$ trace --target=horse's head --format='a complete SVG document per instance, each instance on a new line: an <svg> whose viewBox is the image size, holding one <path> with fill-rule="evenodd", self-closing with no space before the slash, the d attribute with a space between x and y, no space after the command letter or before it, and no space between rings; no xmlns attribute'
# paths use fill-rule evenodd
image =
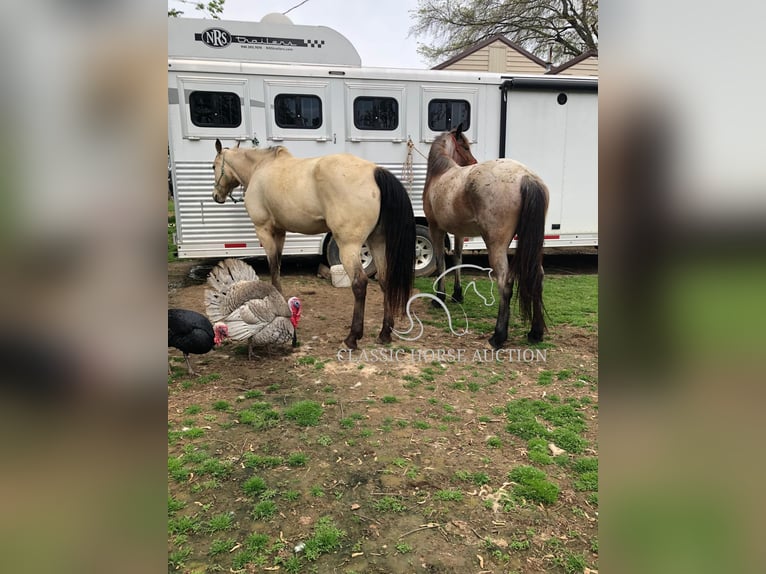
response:
<svg viewBox="0 0 766 574"><path fill-rule="evenodd" d="M463 126L462 123L449 133L454 143L452 147L451 159L461 166L472 165L478 163L476 159L472 154L470 150L470 143L468 139L463 133Z"/></svg>
<svg viewBox="0 0 766 574"><path fill-rule="evenodd" d="M221 142L217 139L215 143L215 147L217 154L213 163L213 168L215 176L215 180L213 198L217 203L223 204L234 189L242 183L226 160L225 154L228 148L223 148Z"/></svg>

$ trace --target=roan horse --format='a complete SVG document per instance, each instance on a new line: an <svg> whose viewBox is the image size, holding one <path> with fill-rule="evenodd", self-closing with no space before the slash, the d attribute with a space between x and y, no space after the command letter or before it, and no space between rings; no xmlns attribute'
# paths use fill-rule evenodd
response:
<svg viewBox="0 0 766 574"><path fill-rule="evenodd" d="M217 152L213 166L215 176L214 201L224 203L233 190L240 184L245 188L245 207L255 226L257 235L268 257L272 284L281 292L280 272L281 256L287 231L308 234L317 234L330 231L338 245L341 262L351 281L355 302L350 331L344 342L349 349L356 349L358 340L363 336L365 300L368 279L362 267L360 253L361 245L367 241L377 268L377 277L384 295L384 316L378 343L390 343L395 314L402 312L411 293L414 274L415 242L415 224L411 201L404 187L394 175L373 163L348 154L340 154L304 159L294 158L284 146L278 146L265 149L224 148L217 139L214 146Z"/></svg>
<svg viewBox="0 0 766 574"><path fill-rule="evenodd" d="M532 322L527 339L533 343L541 341L546 327L543 314L542 287L543 278L542 249L549 194L546 186L539 177L522 164L510 159L498 159L478 163L471 153L469 142L460 127L437 137L431 146L423 195L423 204L428 223L439 275L445 271L444 240L446 231L455 235L455 256L457 265L461 264L463 237L481 235L488 249L490 264L496 275L500 293L500 301L494 333L488 342L498 350L507 341L511 298L515 279L519 284L518 295L520 314L523 320ZM460 269L456 269L453 299L462 303ZM514 236L518 235L518 245L509 267L507 250ZM438 297L446 298L443 277L438 284Z"/></svg>

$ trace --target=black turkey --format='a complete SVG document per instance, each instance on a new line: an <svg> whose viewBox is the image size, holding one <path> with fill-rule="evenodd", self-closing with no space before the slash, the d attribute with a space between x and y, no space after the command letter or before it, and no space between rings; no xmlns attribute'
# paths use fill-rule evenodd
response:
<svg viewBox="0 0 766 574"><path fill-rule="evenodd" d="M197 312L184 309L168 309L168 346L178 349L183 353L187 366L189 375L195 375L189 361L189 354L204 354L210 351L214 345L219 344L228 334L228 330L225 324L216 324L215 329L208 318Z"/></svg>

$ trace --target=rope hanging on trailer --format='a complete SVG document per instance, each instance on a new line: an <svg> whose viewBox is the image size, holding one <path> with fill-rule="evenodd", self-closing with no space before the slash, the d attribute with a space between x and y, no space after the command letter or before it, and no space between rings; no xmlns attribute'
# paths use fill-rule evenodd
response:
<svg viewBox="0 0 766 574"><path fill-rule="evenodd" d="M407 145L407 155L402 167L402 179L407 184L409 193L412 193L412 188L414 180L413 165L412 151L414 147L414 144L410 138L408 138Z"/></svg>

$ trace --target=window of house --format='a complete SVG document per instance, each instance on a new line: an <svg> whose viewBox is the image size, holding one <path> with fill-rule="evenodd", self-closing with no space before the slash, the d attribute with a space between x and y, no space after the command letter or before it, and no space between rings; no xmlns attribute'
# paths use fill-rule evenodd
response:
<svg viewBox="0 0 766 574"><path fill-rule="evenodd" d="M234 128L238 127L242 122L240 97L237 93L227 92L194 91L189 94L189 105L191 121L197 127Z"/></svg>
<svg viewBox="0 0 766 574"><path fill-rule="evenodd" d="M399 122L398 103L396 99L388 97L375 97L361 96L354 99L353 108L353 113L354 125L357 129L364 130L386 130L391 131L398 128Z"/></svg>
<svg viewBox="0 0 766 574"><path fill-rule="evenodd" d="M437 132L445 132L455 128L461 124L464 131L470 129L470 104L466 100L432 99L428 105L428 126L430 130Z"/></svg>
<svg viewBox="0 0 766 574"><path fill-rule="evenodd" d="M282 128L303 129L317 129L323 124L322 111L322 103L320 98L314 95L298 94L280 94L275 97L274 105L275 109L275 118L277 126Z"/></svg>

